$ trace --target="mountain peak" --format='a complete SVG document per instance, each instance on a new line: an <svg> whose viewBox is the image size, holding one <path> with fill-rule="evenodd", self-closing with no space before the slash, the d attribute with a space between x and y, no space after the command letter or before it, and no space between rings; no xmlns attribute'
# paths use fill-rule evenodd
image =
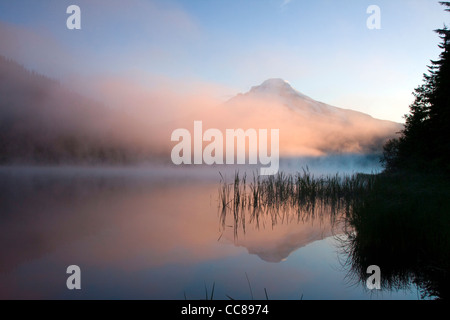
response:
<svg viewBox="0 0 450 320"><path fill-rule="evenodd" d="M284 80L280 78L273 78L265 81L259 86L255 86L251 88L250 92L254 93L271 94L276 94L282 96L296 95L297 96L305 96L291 87L288 81Z"/></svg>
<svg viewBox="0 0 450 320"><path fill-rule="evenodd" d="M264 81L261 85L262 86L280 87L291 87L288 81L285 80L280 78L272 78Z"/></svg>

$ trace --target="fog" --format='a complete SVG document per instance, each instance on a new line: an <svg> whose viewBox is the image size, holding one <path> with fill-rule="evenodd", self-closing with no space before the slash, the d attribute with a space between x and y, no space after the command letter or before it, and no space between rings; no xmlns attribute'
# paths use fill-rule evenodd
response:
<svg viewBox="0 0 450 320"><path fill-rule="evenodd" d="M391 122L377 120L358 112L344 111L334 114L327 112L313 112L307 109L294 111L276 100L264 99L239 99L228 102L219 94L226 89L213 84L198 82L185 83L166 78L153 78L145 84L136 79L123 77L104 77L75 81L72 88L25 69L12 61L0 57L0 116L1 162L6 163L137 163L152 161L170 161L170 152L176 143L171 141L171 133L178 128L185 128L193 133L194 120L202 121L204 130L215 127L223 132L227 129L280 129L280 157L317 156L350 153L354 154L379 153L384 142L394 135L398 125Z"/></svg>

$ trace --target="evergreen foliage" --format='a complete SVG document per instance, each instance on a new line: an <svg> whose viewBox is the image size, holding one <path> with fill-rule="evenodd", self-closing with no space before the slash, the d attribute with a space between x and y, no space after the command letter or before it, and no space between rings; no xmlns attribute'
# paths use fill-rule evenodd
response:
<svg viewBox="0 0 450 320"><path fill-rule="evenodd" d="M439 46L442 50L439 59L428 66L428 74L424 74L424 83L414 90L415 101L410 107L410 113L405 116L406 123L399 139L389 141L384 147L384 155L382 161L387 171L396 171L406 169L424 171L433 170L439 168L450 173L450 135L449 131L450 115L450 30L445 26L441 29L434 30L442 38ZM444 6L446 11L450 11L450 2L439 2Z"/></svg>

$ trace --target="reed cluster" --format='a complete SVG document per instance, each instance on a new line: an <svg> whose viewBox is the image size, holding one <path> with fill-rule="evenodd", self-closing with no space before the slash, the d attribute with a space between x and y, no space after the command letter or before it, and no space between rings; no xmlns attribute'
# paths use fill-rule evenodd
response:
<svg viewBox="0 0 450 320"><path fill-rule="evenodd" d="M246 218L258 224L262 218L269 218L273 226L281 219L282 221L295 219L302 221L323 216L327 213L332 219L340 214L348 214L357 203L363 199L365 195L372 190L376 176L371 174L336 175L315 177L308 169L304 169L296 174L286 174L281 172L276 175L263 177L255 174L249 182L246 172L242 174L236 171L232 182L228 183L222 175L219 190L219 205L221 212L221 220L224 227L227 215L231 214L236 236L238 227L245 232Z"/></svg>

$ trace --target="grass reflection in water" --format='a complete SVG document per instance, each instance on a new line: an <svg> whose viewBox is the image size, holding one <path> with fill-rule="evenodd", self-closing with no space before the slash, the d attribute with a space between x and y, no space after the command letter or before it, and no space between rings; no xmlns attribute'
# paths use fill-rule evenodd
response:
<svg viewBox="0 0 450 320"><path fill-rule="evenodd" d="M316 222L320 223L326 219L333 225L335 236L346 259L343 264L347 272L347 281L365 287L367 276L367 266L378 265L381 269L381 288L388 291L406 289L414 285L419 288L422 298L448 298L450 256L450 209L449 184L443 178L406 174L365 174L341 175L314 177L307 169L292 176L280 173L275 176L262 177L255 175L249 180L246 174L235 173L233 182L227 183L222 175L219 193L220 226L222 231L231 226L236 240L240 234L245 235L248 224L258 228L273 228L278 224Z"/></svg>

